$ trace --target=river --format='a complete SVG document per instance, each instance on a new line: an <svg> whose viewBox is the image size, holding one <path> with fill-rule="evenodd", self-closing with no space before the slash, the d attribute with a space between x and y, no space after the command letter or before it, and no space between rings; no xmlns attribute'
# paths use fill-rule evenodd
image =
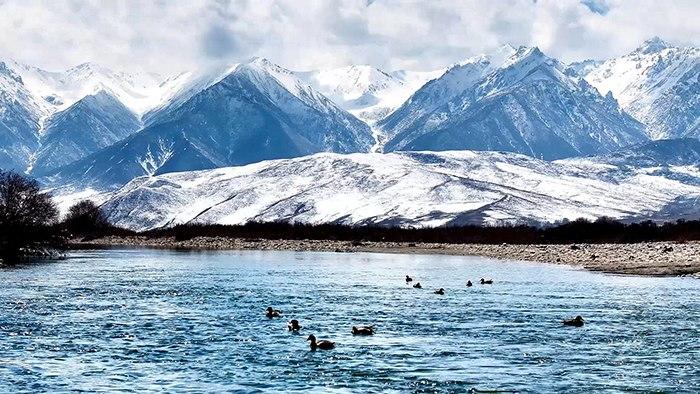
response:
<svg viewBox="0 0 700 394"><path fill-rule="evenodd" d="M130 391L205 392L329 391L464 392L470 389L531 392L654 390L700 392L700 280L688 278L658 278L606 275L570 267L459 256L248 251L187 252L141 249L117 249L73 252L63 261L30 263L0 270L0 392ZM337 342L335 350L311 352L306 338L310 334ZM373 324L377 330L374 336L358 337L350 333L352 325ZM587 324L580 328L563 326L560 320L582 314ZM303 327L300 334L287 332L286 321L297 318ZM269 305L283 311L283 318L267 319L264 311ZM416 290L403 280L407 273L424 286ZM480 277L494 278L492 286L477 283ZM445 296L432 293L442 286ZM475 286L464 286L469 278Z"/></svg>

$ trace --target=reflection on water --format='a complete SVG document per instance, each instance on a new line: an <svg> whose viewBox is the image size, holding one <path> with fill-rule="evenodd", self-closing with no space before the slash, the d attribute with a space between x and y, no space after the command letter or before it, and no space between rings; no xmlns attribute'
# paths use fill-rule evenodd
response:
<svg viewBox="0 0 700 394"><path fill-rule="evenodd" d="M99 391L309 391L464 391L468 389L518 391L581 391L641 389L700 392L700 280L685 278L648 278L602 275L564 267L465 257L277 252L218 252L196 253L148 250L81 251L65 261L0 270L0 391L50 392L76 390ZM336 350L310 352L306 338L310 334L337 342ZM352 337L351 325L374 324L378 332L374 336ZM560 320L582 314L588 323L582 328L562 327ZM296 317L304 328L298 336L287 331L286 321ZM285 312L282 319L266 319L264 309L270 305ZM404 275L410 274L425 287L420 291L404 284ZM491 286L476 283L482 275L496 279ZM446 288L444 297L432 293L439 287ZM475 283L473 288L464 287L467 279Z"/></svg>

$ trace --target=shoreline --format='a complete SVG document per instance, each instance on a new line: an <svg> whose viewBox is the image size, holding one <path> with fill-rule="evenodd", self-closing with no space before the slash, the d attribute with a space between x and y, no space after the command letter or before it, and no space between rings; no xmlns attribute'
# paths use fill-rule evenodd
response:
<svg viewBox="0 0 700 394"><path fill-rule="evenodd" d="M336 252L342 253L363 252L414 254L434 254L490 257L502 260L516 260L574 266L580 267L592 271L615 274L650 276L691 276L700 278L700 242L675 243L671 242L650 242L630 244L463 244L414 243L322 240L285 240L251 239L216 237L199 237L179 241L172 237L151 238L143 236L109 236L90 240L74 240L69 243L70 248L78 249L114 247L124 246L187 250L276 250L299 251Z"/></svg>

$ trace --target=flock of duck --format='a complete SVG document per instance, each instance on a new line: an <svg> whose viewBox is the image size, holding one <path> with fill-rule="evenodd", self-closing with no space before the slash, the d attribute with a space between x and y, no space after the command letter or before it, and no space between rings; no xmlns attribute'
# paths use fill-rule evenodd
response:
<svg viewBox="0 0 700 394"><path fill-rule="evenodd" d="M312 334L307 337L307 339L310 343L311 350L315 350L319 349L324 350L329 350L335 348L335 342L327 340L317 340L316 336ZM353 335L374 335L374 326L353 326L351 330ZM303 328L297 319L293 319L288 322L287 326L289 331L298 333ZM266 317L271 319L274 318L282 317L282 311L269 307L266 309Z"/></svg>
<svg viewBox="0 0 700 394"><path fill-rule="evenodd" d="M314 351L318 349L325 350L329 350L335 348L335 342L328 340L318 340L312 333L306 338L310 343L310 348ZM373 335L375 331L373 326L366 325L364 326L353 326L350 332L354 335ZM579 315L572 319L562 320L563 325L569 326L580 327L584 325L583 317ZM298 320L293 319L288 322L287 326L289 331L298 333L302 328ZM266 309L266 317L271 318L269 319L282 317L282 311L269 307ZM479 282L482 285L490 285L494 283L492 279L481 278ZM439 288L433 292L439 295L445 295L444 288ZM414 280L407 274L405 280L407 285L411 284ZM422 289L420 282L416 282L412 288ZM474 285L469 279L466 284L467 288Z"/></svg>
<svg viewBox="0 0 700 394"><path fill-rule="evenodd" d="M481 278L480 280L480 284L484 285L489 284L493 284L493 280L491 279L487 279ZM433 292L436 294L443 295L445 294L444 289L445 288L440 288ZM407 284L409 284L414 281L413 280L409 275L406 275L405 280ZM418 282L413 285L413 287L418 289L422 289L422 285ZM471 287L474 285L473 284L469 279L466 284L467 287Z"/></svg>

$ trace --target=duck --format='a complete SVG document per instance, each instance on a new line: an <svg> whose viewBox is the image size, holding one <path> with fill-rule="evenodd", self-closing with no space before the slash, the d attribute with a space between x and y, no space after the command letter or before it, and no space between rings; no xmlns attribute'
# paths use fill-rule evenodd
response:
<svg viewBox="0 0 700 394"><path fill-rule="evenodd" d="M472 287L473 285L471 281L469 279L466 284L467 287Z"/></svg>
<svg viewBox="0 0 700 394"><path fill-rule="evenodd" d="M563 320L563 324L567 326L569 326L580 327L584 325L584 321L582 317L582 316L579 315L574 318L575 319Z"/></svg>
<svg viewBox="0 0 700 394"><path fill-rule="evenodd" d="M291 331L298 332L302 327L301 325L300 327L298 320L294 319L293 319L288 322L288 330Z"/></svg>
<svg viewBox="0 0 700 394"><path fill-rule="evenodd" d="M373 335L374 333L374 327L372 326L353 326L352 329L352 334L355 335Z"/></svg>
<svg viewBox="0 0 700 394"><path fill-rule="evenodd" d="M434 293L439 295L443 295L445 294L444 289L445 288L441 288L435 291L434 292Z"/></svg>
<svg viewBox="0 0 700 394"><path fill-rule="evenodd" d="M268 307L266 311L266 315L268 318L279 317L282 315L282 311L273 309L272 307Z"/></svg>
<svg viewBox="0 0 700 394"><path fill-rule="evenodd" d="M482 278L481 277L480 282L482 285L487 284L493 284L493 280L491 279L486 279Z"/></svg>
<svg viewBox="0 0 700 394"><path fill-rule="evenodd" d="M417 283L413 285L413 288L421 289L422 287L420 283L421 282L417 282Z"/></svg>
<svg viewBox="0 0 700 394"><path fill-rule="evenodd" d="M312 334L308 336L307 341L310 341L310 346L312 351L315 351L316 349L329 350L334 348L335 346L335 342L330 341L326 340L321 340L317 341L316 337Z"/></svg>
<svg viewBox="0 0 700 394"><path fill-rule="evenodd" d="M407 274L405 279L406 283L412 282L413 280L413 278L412 278L408 275Z"/></svg>

